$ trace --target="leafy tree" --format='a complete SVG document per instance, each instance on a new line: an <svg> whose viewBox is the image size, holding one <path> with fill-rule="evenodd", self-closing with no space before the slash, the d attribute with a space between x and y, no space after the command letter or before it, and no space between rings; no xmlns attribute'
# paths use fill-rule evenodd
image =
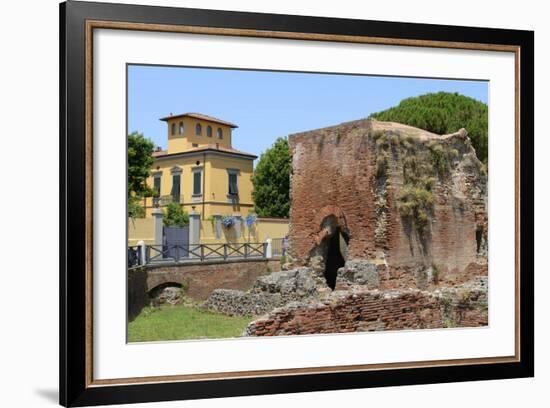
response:
<svg viewBox="0 0 550 408"><path fill-rule="evenodd" d="M145 210L139 197L133 196L129 196L128 199L128 216L133 219L134 218L141 218L145 217Z"/></svg>
<svg viewBox="0 0 550 408"><path fill-rule="evenodd" d="M446 134L455 132L462 128L467 130L473 146L479 159L486 163L488 158L488 108L486 104L469 97L457 93L439 92L404 99L396 106L381 112L371 114L370 117L378 120L396 122L424 129L437 134Z"/></svg>
<svg viewBox="0 0 550 408"><path fill-rule="evenodd" d="M166 226L177 226L181 227L189 224L189 216L187 212L183 210L183 208L177 203L171 202L164 208L164 212L163 221Z"/></svg>
<svg viewBox="0 0 550 408"><path fill-rule="evenodd" d="M253 195L255 206L255 211L258 216L285 217L289 217L290 201L289 197L290 179L290 160L288 142L286 138L278 138L274 143L271 148L267 149L260 157L252 178L254 188Z"/></svg>
<svg viewBox="0 0 550 408"><path fill-rule="evenodd" d="M152 154L154 147L153 142L145 138L141 133L133 132L128 137L128 174L127 178L128 186L128 215L133 218L138 217L142 217L144 214L143 208L140 206L139 199L143 197L152 196L153 190L147 185L146 181L150 174L150 170L154 160Z"/></svg>

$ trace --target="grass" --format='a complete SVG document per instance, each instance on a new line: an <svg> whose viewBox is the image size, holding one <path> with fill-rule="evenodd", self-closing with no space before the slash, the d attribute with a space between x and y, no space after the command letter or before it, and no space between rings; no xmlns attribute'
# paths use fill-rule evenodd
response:
<svg viewBox="0 0 550 408"><path fill-rule="evenodd" d="M145 308L136 319L128 324L128 342L135 342L178 340L212 338L227 338L240 336L247 325L253 318L249 316L228 316L217 313L199 310L193 307L185 306L163 306L159 308Z"/></svg>

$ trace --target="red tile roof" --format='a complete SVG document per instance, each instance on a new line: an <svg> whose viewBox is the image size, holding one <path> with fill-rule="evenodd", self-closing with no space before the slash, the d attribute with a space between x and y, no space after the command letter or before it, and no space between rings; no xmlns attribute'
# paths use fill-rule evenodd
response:
<svg viewBox="0 0 550 408"><path fill-rule="evenodd" d="M152 155L153 157L157 157L162 156L167 154L167 150L157 150L153 151Z"/></svg>
<svg viewBox="0 0 550 408"><path fill-rule="evenodd" d="M191 113L187 113L172 115L165 117L159 119L162 121L169 121L167 120L183 117L190 117L202 120L207 121L213 122L228 126L232 128L237 128L238 126L230 122L219 119L214 117L199 113L189 112Z"/></svg>

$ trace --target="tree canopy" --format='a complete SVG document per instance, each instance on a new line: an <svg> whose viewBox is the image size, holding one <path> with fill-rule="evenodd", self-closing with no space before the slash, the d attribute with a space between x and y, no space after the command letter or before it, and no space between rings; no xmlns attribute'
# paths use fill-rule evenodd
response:
<svg viewBox="0 0 550 408"><path fill-rule="evenodd" d="M281 137L276 140L271 148L262 153L256 166L252 180L254 188L253 195L255 206L255 212L260 216L285 217L289 217L290 201L289 195L290 183L290 160L288 143L287 139Z"/></svg>
<svg viewBox="0 0 550 408"><path fill-rule="evenodd" d="M144 216L143 209L139 203L139 199L153 194L152 189L147 185L146 181L150 174L150 170L154 160L152 154L154 147L153 142L146 138L141 133L134 132L128 135L128 147L127 151L128 165L128 173L127 177L128 187L128 214L131 218Z"/></svg>
<svg viewBox="0 0 550 408"><path fill-rule="evenodd" d="M484 103L458 93L438 92L405 99L396 106L383 111L371 114L370 117L381 121L396 122L420 128L438 134L446 134L455 132L462 128L467 130L473 146L479 159L486 163L488 158L488 106Z"/></svg>

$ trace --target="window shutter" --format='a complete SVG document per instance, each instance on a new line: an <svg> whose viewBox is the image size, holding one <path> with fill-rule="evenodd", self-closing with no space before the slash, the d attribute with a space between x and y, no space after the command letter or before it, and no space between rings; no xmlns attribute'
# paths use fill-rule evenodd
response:
<svg viewBox="0 0 550 408"><path fill-rule="evenodd" d="M181 179L179 174L177 175L173 175L172 180L173 180L172 185L172 189L171 193L173 201L179 203L180 197L180 189Z"/></svg>
<svg viewBox="0 0 550 408"><path fill-rule="evenodd" d="M196 195L200 195L201 193L201 172L197 171L193 173L193 194Z"/></svg>
<svg viewBox="0 0 550 408"><path fill-rule="evenodd" d="M158 193L156 194L160 195L161 179L160 177L155 177L154 180L154 190Z"/></svg>
<svg viewBox="0 0 550 408"><path fill-rule="evenodd" d="M229 174L229 194L232 195L236 195L238 194L238 190L237 175L235 174Z"/></svg>

